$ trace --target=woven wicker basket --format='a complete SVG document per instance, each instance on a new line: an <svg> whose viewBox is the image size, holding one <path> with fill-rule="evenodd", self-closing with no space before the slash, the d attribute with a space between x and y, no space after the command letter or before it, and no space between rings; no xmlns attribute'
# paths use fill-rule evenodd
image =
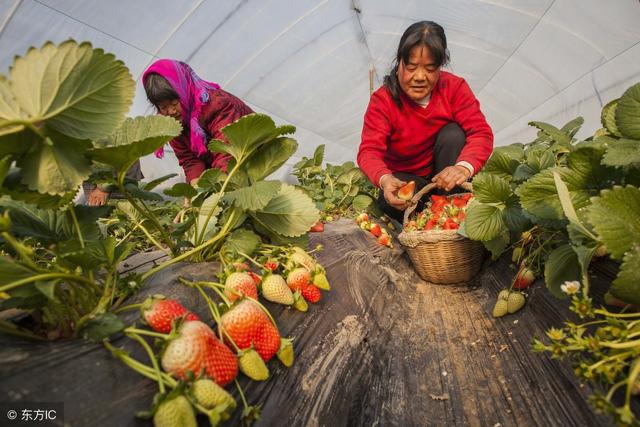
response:
<svg viewBox="0 0 640 427"><path fill-rule="evenodd" d="M471 240L457 233L457 230L426 230L424 231L403 231L398 236L399 241L406 249L416 270L422 279L428 282L439 284L462 284L468 282L476 275L480 268L485 254L484 246L479 242ZM423 195L435 188L435 184L429 184L413 196L410 206L405 210L404 223L406 224L410 215L417 208L417 203ZM470 183L465 183L461 185L464 190L471 191L472 187Z"/></svg>

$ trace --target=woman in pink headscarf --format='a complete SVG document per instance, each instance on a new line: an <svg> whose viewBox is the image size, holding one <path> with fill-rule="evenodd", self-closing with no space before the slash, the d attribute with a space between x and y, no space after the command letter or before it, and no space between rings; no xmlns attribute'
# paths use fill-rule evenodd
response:
<svg viewBox="0 0 640 427"><path fill-rule="evenodd" d="M212 139L226 140L220 129L245 115L253 113L252 109L239 99L223 90L215 83L202 80L189 65L179 61L167 59L162 59L155 62L145 70L142 79L147 97L156 108L159 114L172 117L181 122L183 126L182 134L170 142L189 183L193 185L204 171L211 168L225 169L230 156L217 153L212 153L207 150L207 143ZM156 151L157 157L162 157L163 149Z"/></svg>

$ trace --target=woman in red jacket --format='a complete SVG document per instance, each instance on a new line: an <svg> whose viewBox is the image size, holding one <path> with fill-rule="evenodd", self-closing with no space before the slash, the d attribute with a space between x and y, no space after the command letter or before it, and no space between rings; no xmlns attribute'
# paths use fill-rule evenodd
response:
<svg viewBox="0 0 640 427"><path fill-rule="evenodd" d="M170 143L186 176L187 182L193 185L205 169L216 168L225 169L230 156L219 153L208 152L206 145L212 139L226 140L220 129L245 115L253 113L252 109L239 99L221 89L219 85L201 79L186 63L168 59L162 59L155 62L145 70L142 79L148 100L156 107L159 114L172 117L181 122L183 127L183 133ZM163 149L156 151L157 157L162 157Z"/></svg>
<svg viewBox="0 0 640 427"><path fill-rule="evenodd" d="M361 142L357 158L360 167L374 185L379 186L382 191L377 203L386 214L401 221L407 203L397 197L397 192L407 181L416 181L416 191L429 182L435 182L438 188L448 192L469 179L484 165L492 152L493 142L493 133L480 109L479 104L467 83L463 79L441 69L449 60L445 33L441 25L428 21L423 21L410 25L401 37L394 65L389 75L385 76L384 85L372 95L364 119Z"/></svg>

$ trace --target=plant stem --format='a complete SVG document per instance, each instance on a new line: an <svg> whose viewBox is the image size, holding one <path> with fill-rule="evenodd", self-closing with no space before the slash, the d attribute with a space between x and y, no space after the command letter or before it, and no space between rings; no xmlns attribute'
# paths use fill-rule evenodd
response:
<svg viewBox="0 0 640 427"><path fill-rule="evenodd" d="M60 273L47 273L45 274L39 274L15 281L0 287L0 292L5 292L23 285L34 282L39 281L44 281L54 279L62 279L76 282L83 283L95 286L95 283L81 276L72 274Z"/></svg>
<svg viewBox="0 0 640 427"><path fill-rule="evenodd" d="M83 249L85 248L85 244L84 240L78 220L75 211L74 206L72 203L69 208L69 211L71 215L73 223L77 233L80 244Z"/></svg>
<svg viewBox="0 0 640 427"><path fill-rule="evenodd" d="M118 186L120 190L125 196L131 205L144 217L148 219L152 222L159 233L160 233L165 244L170 248L171 252L175 254L175 245L166 233L164 229L157 218L154 213L150 210L142 203L146 210L140 207L135 200L127 190L126 192L124 185L120 182Z"/></svg>
<svg viewBox="0 0 640 427"><path fill-rule="evenodd" d="M39 271L43 271L31 258L24 245L16 240L10 233L6 232L2 232L1 234L4 239L14 248L22 260L27 264L33 269Z"/></svg>
<svg viewBox="0 0 640 427"><path fill-rule="evenodd" d="M41 341L47 341L44 337L38 335L28 330L19 327L8 321L0 319L0 332L12 335L36 340Z"/></svg>
<svg viewBox="0 0 640 427"><path fill-rule="evenodd" d="M605 309L596 309L593 313L599 314L610 317L619 318L640 318L640 312L638 313L612 313Z"/></svg>
<svg viewBox="0 0 640 427"><path fill-rule="evenodd" d="M135 309L139 308L144 304L140 303L135 303L137 304L132 304L118 308L118 309L111 311L115 314L117 314L130 309Z"/></svg>
<svg viewBox="0 0 640 427"><path fill-rule="evenodd" d="M264 267L256 261L250 256L246 254L243 252L238 251L238 254L245 258L246 259L256 266L261 269Z"/></svg>
<svg viewBox="0 0 640 427"><path fill-rule="evenodd" d="M139 335L133 332L130 332L126 335L140 343L147 353L150 359L158 381L159 389L160 393L164 395L165 391L164 382L162 381L160 368L159 368L155 353L153 351L150 347L148 343Z"/></svg>
<svg viewBox="0 0 640 427"><path fill-rule="evenodd" d="M124 330L125 335L126 334L130 334L130 333L149 336L159 338L164 340L168 339L169 335L170 334L164 334L156 332L140 329L132 327L129 327Z"/></svg>
<svg viewBox="0 0 640 427"><path fill-rule="evenodd" d="M606 341L598 343L600 344L600 345L608 348L619 349L626 349L631 348L640 347L640 340L634 340L623 343L611 342Z"/></svg>

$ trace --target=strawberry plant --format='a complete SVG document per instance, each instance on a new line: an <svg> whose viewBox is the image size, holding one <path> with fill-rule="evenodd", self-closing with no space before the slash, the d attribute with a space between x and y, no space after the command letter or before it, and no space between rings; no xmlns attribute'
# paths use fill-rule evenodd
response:
<svg viewBox="0 0 640 427"><path fill-rule="evenodd" d="M299 162L294 165L293 175L297 177L300 186L314 201L318 209L323 212L325 217L331 218L335 215L341 215L350 210L357 212L366 210L376 199L378 190L372 186L366 177L353 162L346 162L338 166L327 164L323 170L322 165L324 154L324 145L320 145L316 149L312 158L303 157Z"/></svg>

